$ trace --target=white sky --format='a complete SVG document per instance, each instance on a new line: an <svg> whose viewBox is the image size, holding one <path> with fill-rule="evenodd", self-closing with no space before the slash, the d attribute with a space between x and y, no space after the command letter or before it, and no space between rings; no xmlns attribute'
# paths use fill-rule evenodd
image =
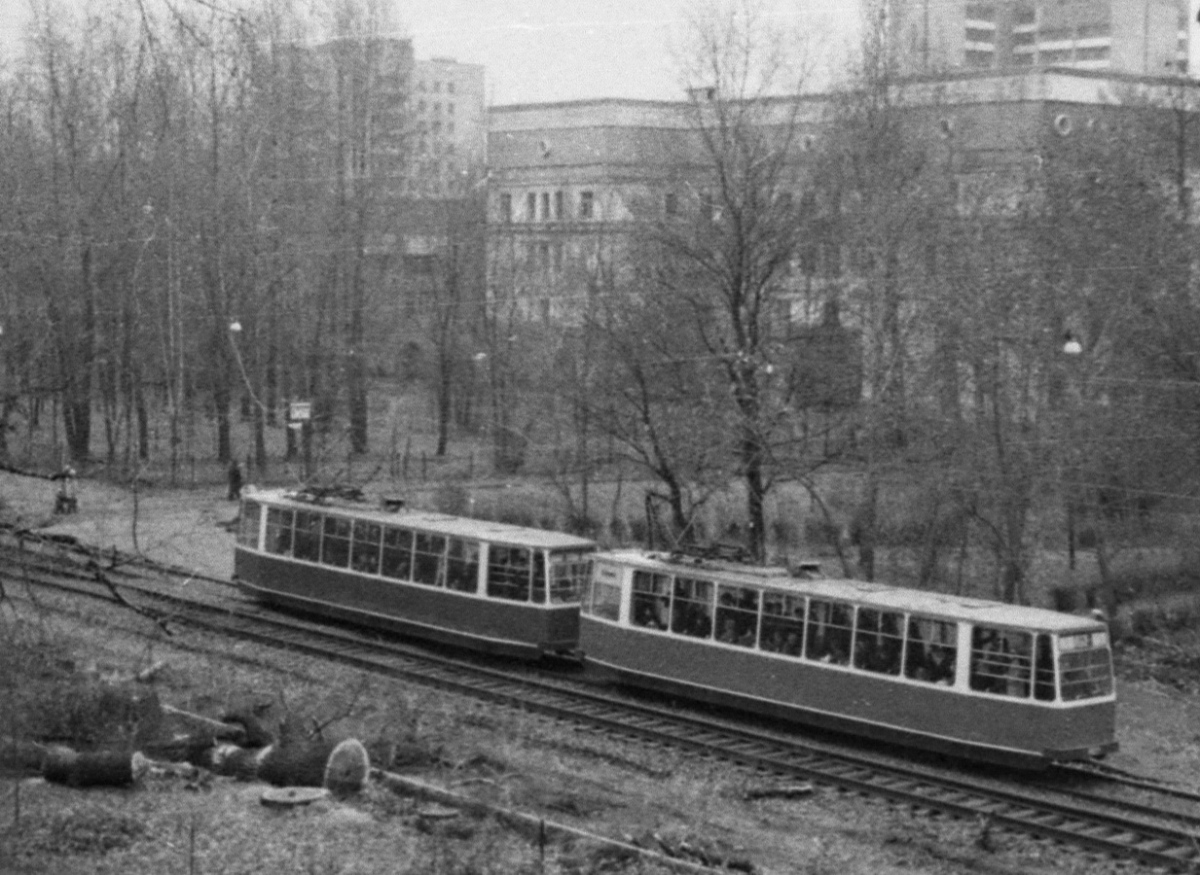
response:
<svg viewBox="0 0 1200 875"><path fill-rule="evenodd" d="M485 64L489 101L494 104L607 97L674 99L681 97L680 80L672 51L684 30L682 9L689 0L397 0L398 13L411 32L417 57L450 56L461 62ZM855 38L859 17L858 0L764 0L768 12L781 28L799 28L818 36L818 44L827 49L841 49Z"/></svg>
<svg viewBox="0 0 1200 875"><path fill-rule="evenodd" d="M690 0L393 0L400 24L413 39L418 58L446 56L465 63L478 63L486 67L487 99L492 104L612 97L675 99L681 96L678 69L671 50L684 32L683 12ZM856 39L860 0L759 0L780 29L797 28L809 34L834 65L842 65L846 47ZM28 16L29 0L0 0L0 50L9 51ZM239 0L172 0L182 8L194 2L212 6L235 6ZM133 11L138 0L107 0ZM58 0L70 7L76 0Z"/></svg>

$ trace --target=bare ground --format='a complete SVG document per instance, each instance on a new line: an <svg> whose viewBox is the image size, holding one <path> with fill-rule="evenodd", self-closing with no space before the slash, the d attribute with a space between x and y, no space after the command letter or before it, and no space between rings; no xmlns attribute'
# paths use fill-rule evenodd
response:
<svg viewBox="0 0 1200 875"><path fill-rule="evenodd" d="M1013 836L984 835L980 824L931 819L887 804L822 789L806 798L745 801L748 777L723 766L601 739L524 716L497 712L438 693L359 677L353 673L235 643L225 650L230 660L213 659L197 632L148 640L140 618L117 619L139 634L121 635L108 620L92 616L51 622L78 662L125 672L164 659L171 669L157 685L162 700L215 711L254 694L308 715L346 710L338 730L367 735L400 730L424 751L437 751L437 763L414 766L416 774L615 838L655 834L693 842L719 840L765 873L1049 873L1137 871ZM293 871L327 873L438 872L448 873L657 871L593 854L585 848L553 845L545 858L528 841L490 823L475 823L458 836L423 829L416 804L374 789L359 799L279 815L258 805L262 787L221 780L200 791L167 779L129 791L78 791L37 782L0 782L0 832L9 842L0 871L141 874L167 871L213 873ZM10 520L79 538L97 546L133 550L205 575L226 578L231 573L233 535L224 527L237 513L221 489L131 494L105 484L79 483L79 513L59 518L52 514L55 485L50 482L0 473L0 500ZM1200 698L1151 681L1120 683L1119 751L1112 763L1200 790Z"/></svg>

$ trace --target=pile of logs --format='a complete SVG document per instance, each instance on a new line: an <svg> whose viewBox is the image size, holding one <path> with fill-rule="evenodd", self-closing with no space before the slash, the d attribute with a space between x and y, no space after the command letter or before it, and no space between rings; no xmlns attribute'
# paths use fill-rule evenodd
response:
<svg viewBox="0 0 1200 875"><path fill-rule="evenodd" d="M353 794L365 786L370 769L370 758L364 746L357 740L298 739L280 743L249 716L233 715L220 721L162 705L164 713L175 715L194 725L191 731L143 746L143 750L112 750L78 751L62 745L46 745L14 739L0 741L0 769L26 774L39 772L47 781L75 787L128 786L150 775L180 775L194 778L203 772L249 780L259 780L277 786L324 787L336 796Z"/></svg>

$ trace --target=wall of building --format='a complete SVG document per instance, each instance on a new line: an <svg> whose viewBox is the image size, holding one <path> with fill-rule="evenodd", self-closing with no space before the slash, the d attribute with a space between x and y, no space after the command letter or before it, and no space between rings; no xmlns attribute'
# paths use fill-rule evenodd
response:
<svg viewBox="0 0 1200 875"><path fill-rule="evenodd" d="M637 233L637 219L665 214L669 198L686 194L702 184L706 167L690 105L616 100L493 108L491 112L488 195L489 293L496 299L526 298L523 312L536 317L567 319L587 296L587 284L615 276ZM1176 79L1140 77L1081 70L1011 69L952 73L909 80L895 87L894 102L905 107L910 130L928 139L930 159L959 179L960 210L1002 212L1017 203L1049 153L1061 145L1106 136L1107 124L1145 104L1165 106L1187 99L1200 106L1200 85ZM799 99L802 135L820 143L823 111L833 95Z"/></svg>
<svg viewBox="0 0 1200 875"><path fill-rule="evenodd" d="M1198 37L1192 0L950 0L892 0L888 7L890 45L900 70L906 74L929 74L961 68L1002 69L1011 66L1059 66L1150 75L1177 71L1188 59L1194 37ZM1200 70L1194 63L1189 69Z"/></svg>

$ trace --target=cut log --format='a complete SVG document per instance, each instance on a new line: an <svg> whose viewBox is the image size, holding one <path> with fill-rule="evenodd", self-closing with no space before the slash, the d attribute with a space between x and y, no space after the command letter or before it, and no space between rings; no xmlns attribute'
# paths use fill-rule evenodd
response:
<svg viewBox="0 0 1200 875"><path fill-rule="evenodd" d="M248 749L230 744L218 744L209 750L206 756L194 764L210 770L215 774L249 781L258 779L262 761L272 748Z"/></svg>
<svg viewBox="0 0 1200 875"><path fill-rule="evenodd" d="M0 773L14 774L36 774L41 772L47 749L45 745L18 739L2 739L0 743Z"/></svg>
<svg viewBox="0 0 1200 875"><path fill-rule="evenodd" d="M161 709L165 714L174 715L208 729L215 737L236 742L241 742L245 740L247 732L246 727L240 723L231 723L197 714L169 705L162 705Z"/></svg>
<svg viewBox="0 0 1200 875"><path fill-rule="evenodd" d="M138 754L114 751L77 752L69 748L56 746L48 749L43 763L42 774L47 781L75 787L104 786L128 786L134 782L134 759Z"/></svg>
<svg viewBox="0 0 1200 875"><path fill-rule="evenodd" d="M354 738L335 743L323 741L275 746L265 749L258 767L258 778L276 786L324 787L336 795L348 795L359 791L364 787L370 771L369 756L364 746Z"/></svg>

